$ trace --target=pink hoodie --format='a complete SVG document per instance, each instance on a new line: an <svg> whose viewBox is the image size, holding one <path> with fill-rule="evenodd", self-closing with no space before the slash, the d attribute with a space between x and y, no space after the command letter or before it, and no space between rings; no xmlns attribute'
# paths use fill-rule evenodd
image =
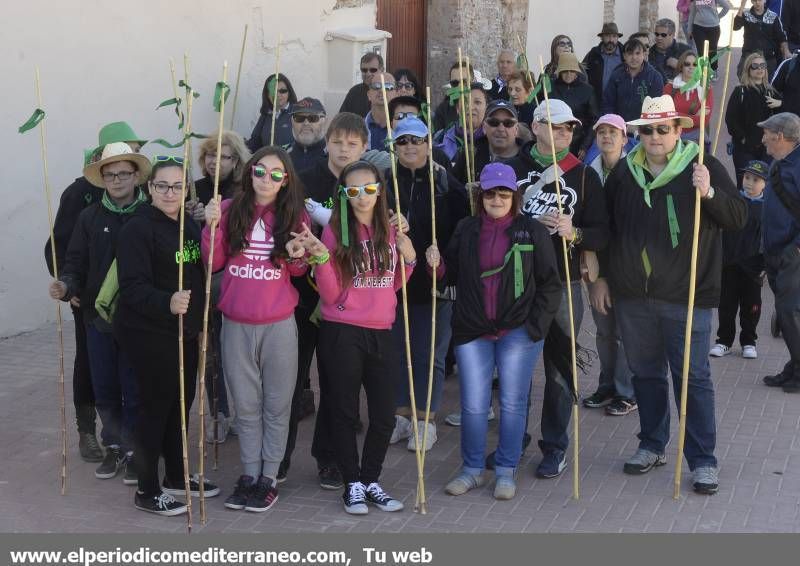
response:
<svg viewBox="0 0 800 566"><path fill-rule="evenodd" d="M348 281L345 288L340 282L333 258L335 250L339 245L329 224L323 230L322 241L330 251L331 260L315 268L315 276L321 300L321 311L323 320L374 329L390 329L394 322L397 302L396 293L402 286L394 233L393 229L390 235L391 260L393 267L392 271L379 272L372 270L365 272L357 272L352 281ZM374 262L371 243L373 228L359 225L358 230L358 244L361 248L369 251L370 263ZM410 277L414 266L405 265L406 282Z"/></svg>
<svg viewBox="0 0 800 566"><path fill-rule="evenodd" d="M274 206L256 206L253 217L253 226L247 237L248 245L244 251L234 256L228 255L227 217L232 200L226 200L221 203L222 216L215 232L212 272L225 268L222 280L218 307L225 316L237 322L247 324L268 324L281 321L293 315L299 296L289 277L302 275L307 269L306 263L281 261L276 267L269 258L273 247L272 229L274 224ZM210 227L203 228L201 248L204 264L208 261L210 242ZM310 222L305 210L300 221Z"/></svg>

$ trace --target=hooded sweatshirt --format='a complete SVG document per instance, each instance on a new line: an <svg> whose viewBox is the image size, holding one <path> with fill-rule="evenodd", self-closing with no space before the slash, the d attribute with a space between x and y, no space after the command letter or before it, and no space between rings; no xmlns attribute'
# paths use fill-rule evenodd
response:
<svg viewBox="0 0 800 566"><path fill-rule="evenodd" d="M231 201L222 201L222 215L215 232L212 272L224 269L217 308L227 317L239 323L250 324L270 324L284 320L292 315L298 302L298 291L292 286L290 276L301 276L307 269L305 263L280 260L276 266L269 258L273 248L273 229L275 222L275 205L256 205L251 229L247 236L247 246L242 252L230 256L227 227ZM203 263L207 264L210 246L210 227L205 227L202 233L202 249ZM301 221L309 223L308 215L304 212Z"/></svg>

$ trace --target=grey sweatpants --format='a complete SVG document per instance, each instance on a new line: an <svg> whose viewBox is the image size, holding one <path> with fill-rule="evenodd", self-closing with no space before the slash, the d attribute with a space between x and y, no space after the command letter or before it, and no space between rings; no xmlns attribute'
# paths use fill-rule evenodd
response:
<svg viewBox="0 0 800 566"><path fill-rule="evenodd" d="M286 320L271 324L259 325L242 324L223 317L221 345L225 376L232 395L236 413L236 422L243 473L257 479L260 474L275 479L279 465L284 455L288 432L292 398L296 382L297 364L297 330L294 316L289 316Z"/></svg>

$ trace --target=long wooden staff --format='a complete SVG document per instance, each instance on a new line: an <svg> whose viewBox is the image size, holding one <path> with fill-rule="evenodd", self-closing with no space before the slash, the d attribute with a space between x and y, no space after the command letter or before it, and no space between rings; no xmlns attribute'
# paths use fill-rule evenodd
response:
<svg viewBox="0 0 800 566"><path fill-rule="evenodd" d="M183 337L184 317L181 313L178 318L179 327L178 344L181 429L183 467L187 509L187 530L191 533L192 525L192 505L190 484L187 439L187 427L184 356L184 342ZM178 272L178 291L183 291L183 284L185 205L185 199L181 198L180 202ZM190 138L184 136L184 161L182 169L182 184L186 186L189 163L189 152ZM185 125L185 132L191 132L191 117L193 101L193 90L189 87L187 99L187 111Z"/></svg>
<svg viewBox="0 0 800 566"><path fill-rule="evenodd" d="M185 155L187 161L190 165L187 171L187 181L190 193L190 199L195 202L197 202L198 198L195 185L193 180L191 168L191 163L193 159L193 154L191 144L190 145L188 136L185 140L184 150L188 149L188 154L185 150ZM189 57L187 51L184 54L184 87L188 98L191 89L189 81ZM184 132L187 134L192 132L185 124L185 128ZM203 418L202 407L201 409L200 417ZM192 94L192 98L194 98L194 94Z"/></svg>
<svg viewBox="0 0 800 566"><path fill-rule="evenodd" d="M245 50L249 25L245 23L241 50L237 73L234 93L231 110L230 129L233 130L237 105L238 96L240 81Z"/></svg>
<svg viewBox="0 0 800 566"><path fill-rule="evenodd" d="M277 95L279 78L280 50L282 39L282 34L280 34L276 48L276 57L273 94L272 105L273 109L272 116L272 121L270 137L270 145L274 145L276 117L280 110L278 107Z"/></svg>
<svg viewBox="0 0 800 566"><path fill-rule="evenodd" d="M731 19L729 33L728 51L726 59L726 64L725 77L723 85L722 97L720 106L718 110L718 117L715 135L711 150L711 155L716 157L716 153L724 116L727 99L727 94L729 82L730 70L732 57L733 29L735 14L731 14ZM707 97L707 92L703 91Z"/></svg>
<svg viewBox="0 0 800 566"><path fill-rule="evenodd" d="M572 374L573 387L576 394L573 398L573 498L577 500L580 496L579 483L580 479L579 464L579 412L577 398L578 385L577 374L576 347L576 331L574 322L573 301L570 274L569 257L566 237L562 236L561 240L565 271L569 318ZM559 215L563 214L558 168L559 168L556 154L547 89L543 87L544 97L544 102L546 106L548 121L548 128L551 142L550 144L552 153L556 192ZM540 54L539 58L541 74L545 73L542 56Z"/></svg>
<svg viewBox="0 0 800 566"><path fill-rule="evenodd" d="M690 364L691 342L695 297L701 209L701 196L699 190L695 190L695 205L690 270L689 293L684 343L684 354L682 370L678 442L674 481L674 488L673 499L679 499L681 490L681 474L685 436L688 386ZM701 104L698 165L703 165L704 159L705 118L706 112L706 104ZM701 91L705 92L708 76L708 64L704 64L702 70ZM703 58L708 62L709 42L704 41Z"/></svg>
<svg viewBox="0 0 800 566"><path fill-rule="evenodd" d="M66 495L67 471L67 442L65 398L64 355L63 321L61 314L60 301L56 301L56 313L57 329L59 340L59 376L58 383L60 410L61 432L61 458L60 485L61 495ZM51 259L52 263L54 280L58 280L58 270L53 223L53 215L51 201L51 193L47 160L46 144L45 119L41 118L39 125L44 184L48 218L48 224L50 235ZM40 82L40 73L37 65L35 72L35 87L38 109L43 109Z"/></svg>
<svg viewBox="0 0 800 566"><path fill-rule="evenodd" d="M425 514L425 493L422 463L421 446L419 440L419 435L413 375L408 317L408 298L405 263L404 259L397 253L397 259L400 263L402 286L402 303L406 360L407 358L407 368L412 416L412 424L418 475L417 497L420 503L419 510ZM385 84L385 75L381 72L381 88L385 114L387 118L387 131L390 148L391 167L396 210L399 219L400 213L400 199L397 178L396 156L387 98ZM398 221L398 231L401 229Z"/></svg>
<svg viewBox="0 0 800 566"><path fill-rule="evenodd" d="M464 82L461 46L458 50L459 88L459 99L462 127L464 138L464 148L466 171L468 183L472 183L470 157L468 149L466 112L464 98ZM475 215L475 205L473 196L470 190L469 198L471 214Z"/></svg>
<svg viewBox="0 0 800 566"><path fill-rule="evenodd" d="M470 156L470 173L472 181L476 180L475 160L476 150L475 152L474 127L472 113L472 83L475 77L471 75L468 87L470 89L467 96L467 108L469 130L468 135L465 131L465 141L469 139L469 144L467 148ZM470 68L470 59L468 55L465 59L468 72Z"/></svg>
<svg viewBox="0 0 800 566"><path fill-rule="evenodd" d="M204 308L201 338L199 369L199 382L200 396L199 401L201 408L205 402L205 381L208 338L208 322L210 307L213 257L216 222L212 222L209 227L210 233L209 256L206 274ZM226 60L223 65L222 86L220 101L216 150L217 164L215 168L212 201L217 202L219 191L219 178L221 165L222 141L225 100L225 93L224 89L227 82L228 65ZM201 521L204 525L206 520L205 513L204 488L203 484L204 476L204 454L205 436L204 423L201 417L200 422L200 437L199 441L200 461L199 465L200 503ZM217 415L215 410L214 415L214 435L215 447L217 443Z"/></svg>
<svg viewBox="0 0 800 566"><path fill-rule="evenodd" d="M526 63L526 69L525 69L528 79L530 85L531 85L532 90L535 86L532 74L530 71L530 63L527 56L525 49L521 41L519 34L517 34L516 39L521 53ZM539 104L538 95L535 95L534 98L537 106Z"/></svg>
<svg viewBox="0 0 800 566"><path fill-rule="evenodd" d="M432 280L432 304L429 367L425 416L421 458L423 477L426 452L423 447L427 446L428 426L430 419L430 410L432 398L432 391L434 375L436 331L437 297L437 287L436 270L434 269ZM429 126L428 139L428 166L430 194L432 237L432 244L438 247L436 225L435 188L433 169L433 134ZM430 109L430 88L429 85L426 89L426 103ZM415 505L415 509L419 508L421 491L418 490ZM426 514L426 509L422 506L421 513Z"/></svg>

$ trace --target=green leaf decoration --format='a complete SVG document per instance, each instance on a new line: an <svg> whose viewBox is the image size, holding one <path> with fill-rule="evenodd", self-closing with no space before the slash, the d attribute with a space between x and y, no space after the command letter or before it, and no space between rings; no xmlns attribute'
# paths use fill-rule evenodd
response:
<svg viewBox="0 0 800 566"><path fill-rule="evenodd" d="M213 104L213 106L216 112L220 112L223 98L226 102L230 91L230 86L223 82L221 81L216 83Z"/></svg>
<svg viewBox="0 0 800 566"><path fill-rule="evenodd" d="M36 108L29 119L23 124L18 128L18 132L21 134L26 132L36 127L44 118L46 114L42 109Z"/></svg>

